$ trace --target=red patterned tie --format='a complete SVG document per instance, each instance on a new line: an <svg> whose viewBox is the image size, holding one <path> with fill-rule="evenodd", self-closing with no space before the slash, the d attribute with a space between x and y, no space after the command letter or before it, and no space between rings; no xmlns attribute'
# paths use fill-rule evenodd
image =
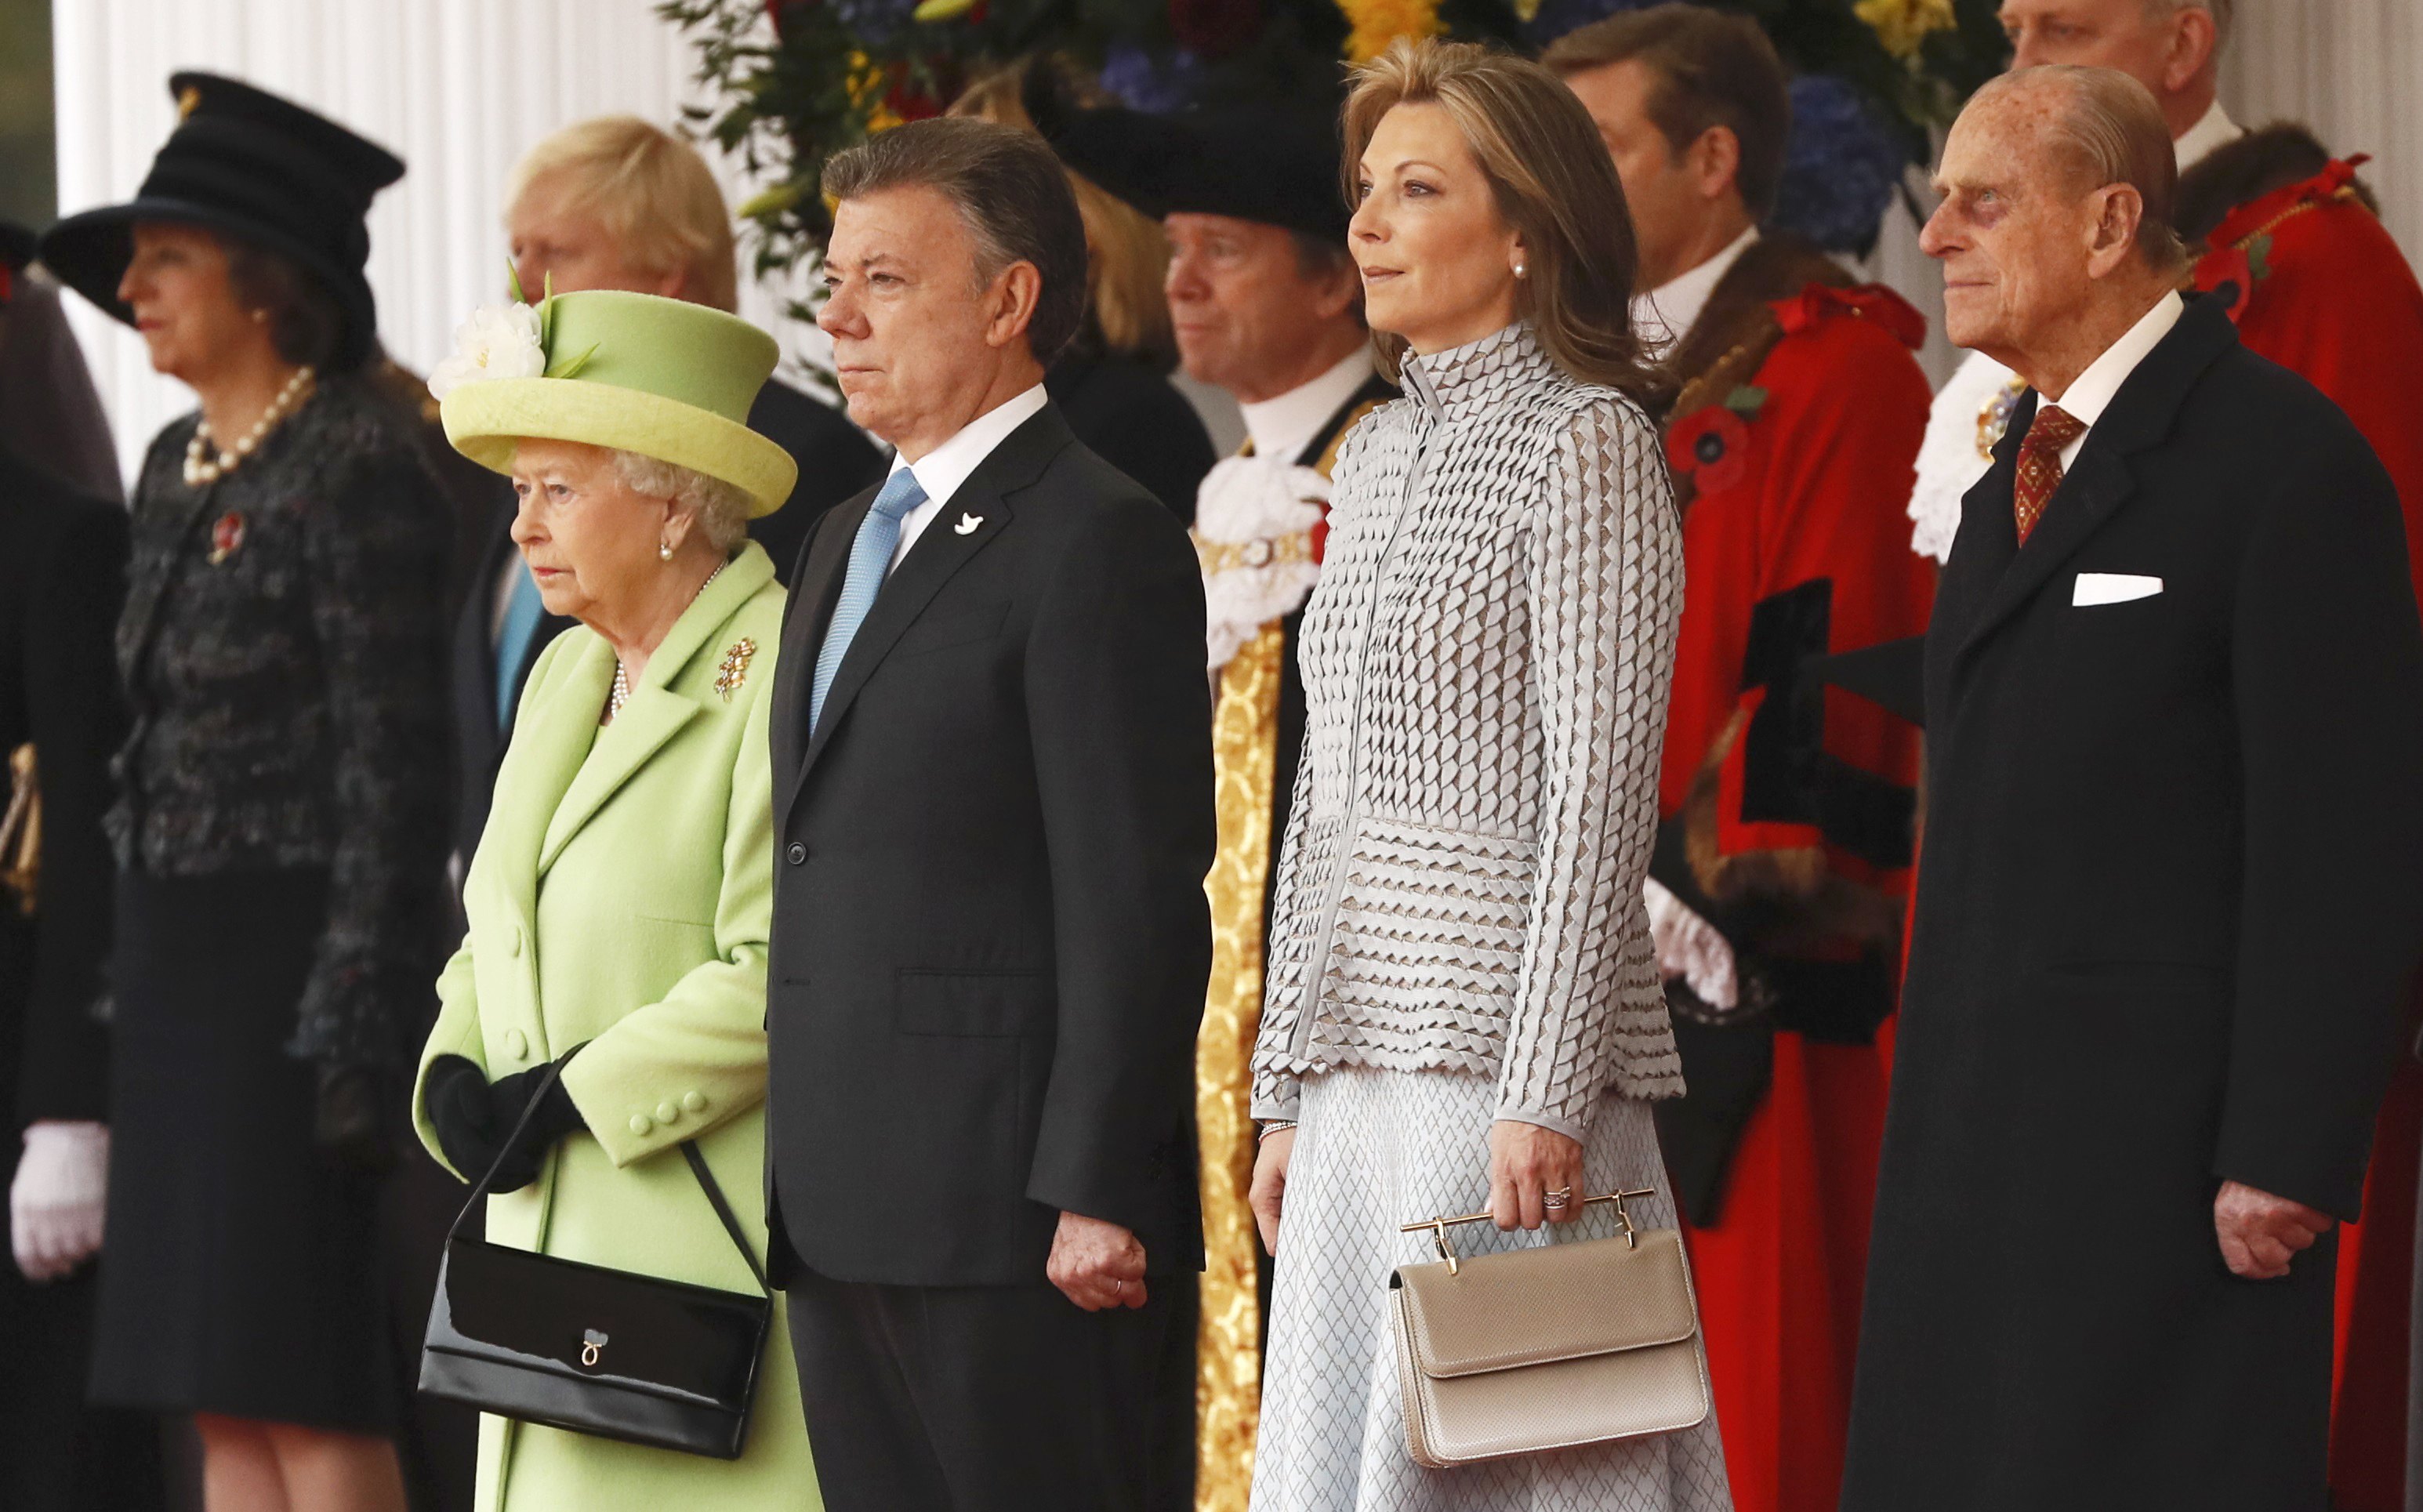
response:
<svg viewBox="0 0 2423 1512"><path fill-rule="evenodd" d="M2042 516L2044 509L2064 478L2060 452L2087 431L2086 425L2055 405L2046 404L2038 409L2019 450L2014 493L2014 505L2019 543L2023 545Z"/></svg>

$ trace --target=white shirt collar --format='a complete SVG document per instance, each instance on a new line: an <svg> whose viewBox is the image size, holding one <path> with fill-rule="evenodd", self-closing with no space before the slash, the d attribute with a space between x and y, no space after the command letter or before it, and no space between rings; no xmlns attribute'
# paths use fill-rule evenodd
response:
<svg viewBox="0 0 2423 1512"><path fill-rule="evenodd" d="M1759 238L1754 225L1709 260L1655 289L1632 298L1632 319L1645 340L1661 351L1679 341L1696 323L1723 276Z"/></svg>
<svg viewBox="0 0 2423 1512"><path fill-rule="evenodd" d="M912 465L895 453L892 465L893 473L909 466L926 496L928 516L949 501L992 451L1026 420L1043 409L1047 402L1046 390L1039 383L981 415Z"/></svg>
<svg viewBox="0 0 2423 1512"><path fill-rule="evenodd" d="M1357 345L1352 353L1318 377L1271 400L1239 405L1256 455L1292 465L1322 432L1329 420L1376 371L1369 343Z"/></svg>
<svg viewBox="0 0 2423 1512"><path fill-rule="evenodd" d="M2179 321L2185 307L2180 294L2168 291L2159 302L2081 373L2059 400L2051 402L2090 429L2097 424L2129 377ZM2065 470L2074 462L2086 438L2083 433L2061 452Z"/></svg>
<svg viewBox="0 0 2423 1512"><path fill-rule="evenodd" d="M2184 134L2175 139L2175 154L2178 169L2183 172L2196 165L2217 149L2238 139L2244 132L2229 118L2217 98L2205 115Z"/></svg>

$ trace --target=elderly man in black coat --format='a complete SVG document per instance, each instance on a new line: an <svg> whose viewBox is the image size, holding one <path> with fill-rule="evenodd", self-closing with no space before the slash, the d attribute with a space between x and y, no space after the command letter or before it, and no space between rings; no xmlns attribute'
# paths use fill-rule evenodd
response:
<svg viewBox="0 0 2423 1512"><path fill-rule="evenodd" d="M2336 1221L2355 1218L2370 1132L2423 943L2423 642L2393 485L2352 425L2306 382L2241 348L2227 293L2181 302L2168 133L2143 87L2107 70L2030 69L1982 89L1946 141L1925 247L1945 265L1949 334L2030 379L1993 470L1970 492L1925 646L1930 786L1919 895L1877 1214L1845 1512L2042 1512L2045 1508L2295 1512L2323 1508Z"/></svg>

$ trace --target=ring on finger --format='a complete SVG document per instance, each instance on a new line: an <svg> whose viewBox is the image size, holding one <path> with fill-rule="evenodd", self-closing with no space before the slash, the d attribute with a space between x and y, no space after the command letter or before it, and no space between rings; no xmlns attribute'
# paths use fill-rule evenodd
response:
<svg viewBox="0 0 2423 1512"><path fill-rule="evenodd" d="M1550 1190L1544 1193L1543 1203L1544 1208L1551 1211L1560 1211L1570 1206L1573 1196L1573 1189L1568 1186Z"/></svg>

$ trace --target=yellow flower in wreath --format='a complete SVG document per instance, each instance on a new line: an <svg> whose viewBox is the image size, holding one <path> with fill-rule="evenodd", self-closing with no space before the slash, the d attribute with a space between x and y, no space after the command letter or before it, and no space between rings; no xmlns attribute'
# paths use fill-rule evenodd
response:
<svg viewBox="0 0 2423 1512"><path fill-rule="evenodd" d="M1874 29L1882 44L1891 55L1906 61L1915 59L1925 38L1936 31L1955 28L1957 24L1953 0L1858 0L1853 8L1857 17Z"/></svg>
<svg viewBox="0 0 2423 1512"><path fill-rule="evenodd" d="M1438 35L1443 29L1437 14L1435 0L1338 0L1339 8L1352 27L1345 53L1350 61L1361 64L1378 56L1398 38L1422 39Z"/></svg>

